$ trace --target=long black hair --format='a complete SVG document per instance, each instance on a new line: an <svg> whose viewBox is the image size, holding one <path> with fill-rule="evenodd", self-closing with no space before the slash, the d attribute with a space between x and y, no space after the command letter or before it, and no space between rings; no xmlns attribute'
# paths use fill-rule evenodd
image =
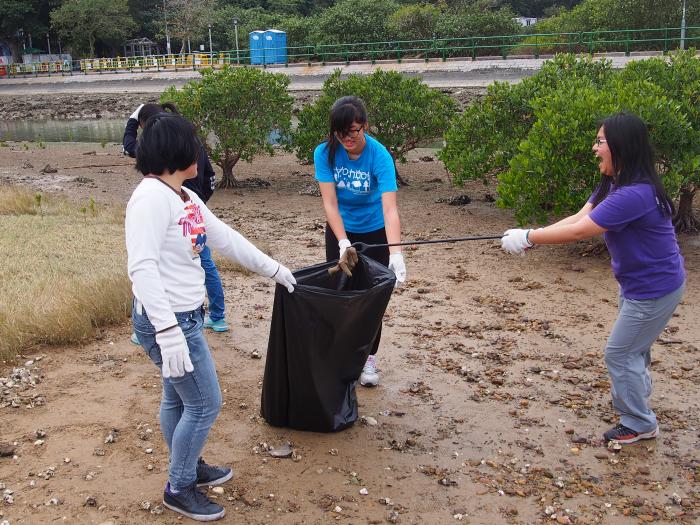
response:
<svg viewBox="0 0 700 525"><path fill-rule="evenodd" d="M331 168L335 166L335 154L340 143L336 136L336 133L345 136L355 122L362 125L367 125L367 112L364 102L358 96L345 96L336 100L331 109L329 121L329 135L327 140L328 148L328 161Z"/></svg>
<svg viewBox="0 0 700 525"><path fill-rule="evenodd" d="M592 203L594 207L604 200L609 193L614 181L615 187L620 187L636 183L647 183L653 185L659 208L664 215L671 215L676 212L673 203L669 197L655 168L653 148L650 143L647 126L643 120L636 115L626 112L620 112L607 117L602 123L605 139L611 153L614 176L610 176L603 174Z"/></svg>
<svg viewBox="0 0 700 525"><path fill-rule="evenodd" d="M179 113L174 103L166 102L162 104L150 103L144 105L139 112L138 121L139 119L139 124L143 127L148 119L152 116L164 112L168 112L176 114L180 114Z"/></svg>

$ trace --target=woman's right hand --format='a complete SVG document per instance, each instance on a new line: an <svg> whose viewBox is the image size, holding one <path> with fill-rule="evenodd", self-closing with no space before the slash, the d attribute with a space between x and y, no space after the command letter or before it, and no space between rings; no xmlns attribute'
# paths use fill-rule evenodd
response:
<svg viewBox="0 0 700 525"><path fill-rule="evenodd" d="M186 339L180 327L176 325L154 335L161 351L162 365L162 374L164 378L176 377L180 377L188 372L192 372L194 368L189 355L189 350Z"/></svg>

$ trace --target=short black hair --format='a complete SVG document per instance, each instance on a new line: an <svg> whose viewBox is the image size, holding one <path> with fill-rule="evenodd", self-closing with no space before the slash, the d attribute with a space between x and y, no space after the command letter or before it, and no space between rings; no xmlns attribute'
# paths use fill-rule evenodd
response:
<svg viewBox="0 0 700 525"><path fill-rule="evenodd" d="M148 119L140 136L136 153L136 169L145 175L161 175L166 171L170 173L188 168L198 160L201 149L201 144L197 136L194 126L182 116L171 113L162 112L152 116Z"/></svg>

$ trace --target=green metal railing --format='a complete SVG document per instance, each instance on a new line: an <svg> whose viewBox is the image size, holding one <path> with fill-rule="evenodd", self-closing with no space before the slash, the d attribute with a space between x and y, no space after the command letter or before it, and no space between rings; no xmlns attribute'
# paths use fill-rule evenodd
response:
<svg viewBox="0 0 700 525"><path fill-rule="evenodd" d="M200 53L90 59L36 64L13 64L4 68L8 76L23 76L93 74L128 72L149 72L195 70L211 67L217 68L226 65L258 65L265 67L274 65L344 63L367 61L374 64L377 60L401 62L406 59L430 61L461 57L476 60L482 57L499 57L504 59L526 55L536 57L564 52L593 54L597 53L620 52L628 56L634 51L657 51L665 54L680 47L681 28L653 28L582 32L481 36L458 38L437 38L425 40L414 40L296 46L264 50L241 49L210 53ZM700 26L686 27L685 47L695 47L700 39ZM284 56L284 63L277 60L280 56Z"/></svg>

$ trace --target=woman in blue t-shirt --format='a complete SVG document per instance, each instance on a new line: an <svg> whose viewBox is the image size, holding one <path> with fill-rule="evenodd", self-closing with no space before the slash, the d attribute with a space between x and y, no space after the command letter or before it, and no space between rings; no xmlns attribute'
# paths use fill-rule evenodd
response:
<svg viewBox="0 0 700 525"><path fill-rule="evenodd" d="M319 182L327 222L325 234L327 261L337 260L352 243L381 244L400 242L400 224L396 196L397 189L395 168L392 157L384 146L366 133L368 128L367 114L363 101L356 96L347 96L339 99L333 104L330 115L330 128L328 139L317 147L314 152L315 179ZM400 247L370 249L366 254L394 271L398 283L405 282L406 270ZM360 383L364 386L376 386L379 380L375 356L380 338L380 333L360 375Z"/></svg>
<svg viewBox="0 0 700 525"><path fill-rule="evenodd" d="M647 369L651 361L651 346L664 328L682 297L685 285L685 272L672 221L674 207L656 171L646 124L638 117L628 113L620 113L608 117L598 131L593 147L602 176L599 186L579 212L545 228L507 230L502 240L503 250L519 255L536 244L558 244L576 241L603 234L610 254L613 273L620 286L619 313L605 348L605 360L610 374L613 407L620 416L620 423L603 434L604 438L625 443L654 438L659 434L655 413L647 406L653 385Z"/></svg>

